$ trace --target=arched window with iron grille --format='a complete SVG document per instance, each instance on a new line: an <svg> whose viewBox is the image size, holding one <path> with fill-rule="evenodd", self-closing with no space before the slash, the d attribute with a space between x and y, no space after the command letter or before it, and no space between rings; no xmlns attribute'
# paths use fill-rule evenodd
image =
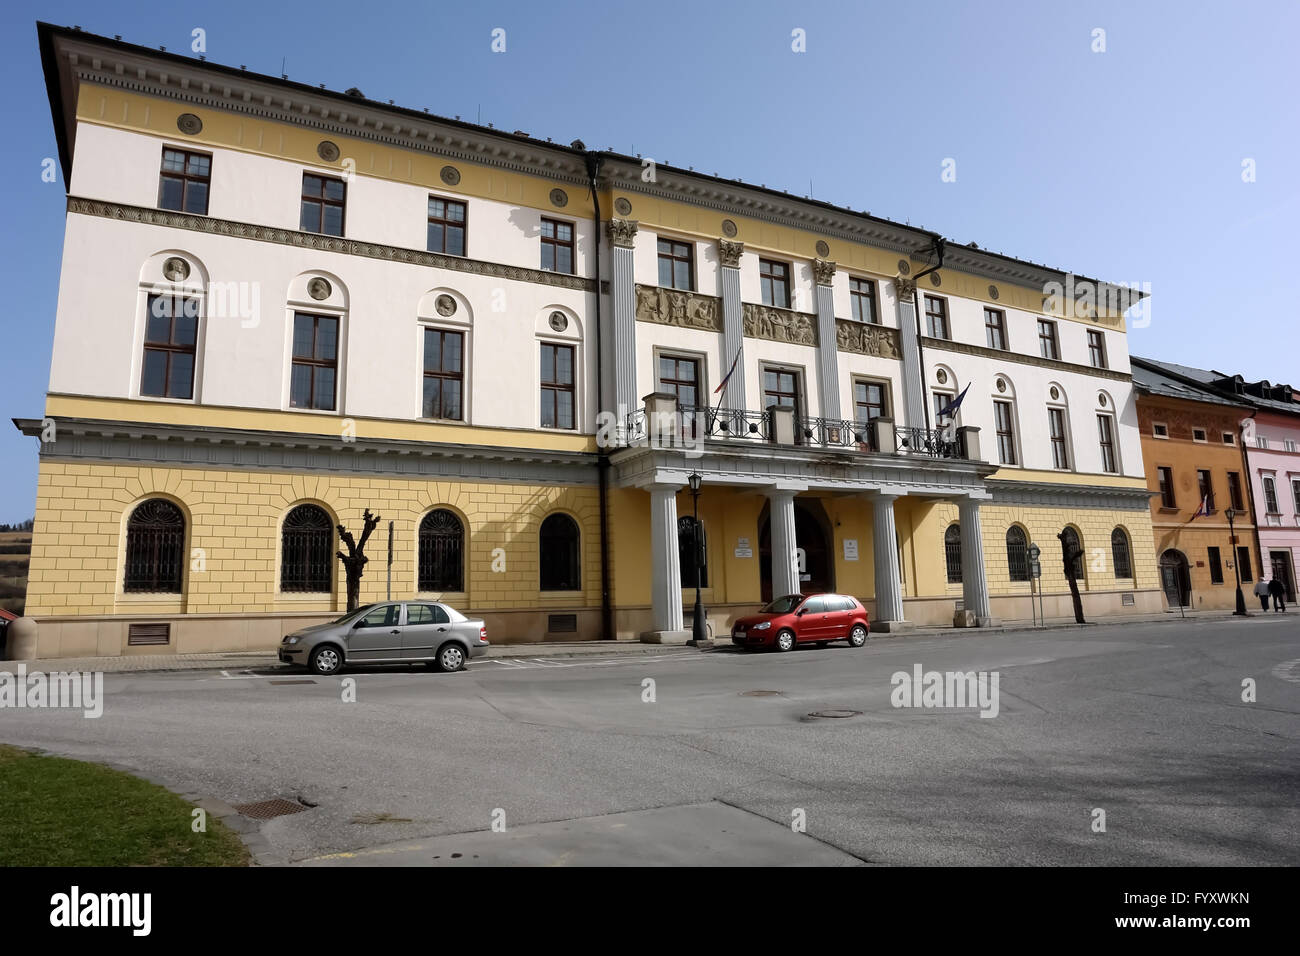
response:
<svg viewBox="0 0 1300 956"><path fill-rule="evenodd" d="M464 590L463 583L464 530L462 524L455 514L447 509L436 509L426 515L420 525L418 542L419 576L418 587L420 591L443 592L460 592Z"/></svg>
<svg viewBox="0 0 1300 956"><path fill-rule="evenodd" d="M333 546L334 536L331 519L323 508L311 504L303 504L292 509L285 517L281 533L281 592L329 593L332 589Z"/></svg>
<svg viewBox="0 0 1300 956"><path fill-rule="evenodd" d="M1112 532L1111 539L1114 574L1117 579L1133 578L1131 554L1128 536L1122 528L1116 527Z"/></svg>
<svg viewBox="0 0 1300 956"><path fill-rule="evenodd" d="M945 532L944 539L947 575L948 584L962 584L961 544L960 524L952 523Z"/></svg>
<svg viewBox="0 0 1300 956"><path fill-rule="evenodd" d="M1031 580L1031 575L1027 552L1027 541L1025 532L1021 527L1014 525L1008 529L1006 536L1006 547L1010 581L1023 582Z"/></svg>
<svg viewBox="0 0 1300 956"><path fill-rule="evenodd" d="M549 516L542 523L539 537L540 587L541 591L581 591L580 568L580 538L577 523L567 514L557 513Z"/></svg>
<svg viewBox="0 0 1300 956"><path fill-rule="evenodd" d="M181 594L185 553L185 520L180 508L165 499L148 499L135 508L127 522L124 592Z"/></svg>
<svg viewBox="0 0 1300 956"><path fill-rule="evenodd" d="M1077 555L1070 565L1069 578L1076 580L1082 580L1084 576L1083 560L1081 543L1077 531L1072 527L1067 526L1063 531L1063 542L1067 551L1078 551Z"/></svg>
<svg viewBox="0 0 1300 956"><path fill-rule="evenodd" d="M692 588L696 587L695 568L696 547L698 542L698 552L700 576L699 587L708 588L707 548L705 532L702 522L691 516L683 516L678 519L678 531L679 559L681 584L683 588Z"/></svg>

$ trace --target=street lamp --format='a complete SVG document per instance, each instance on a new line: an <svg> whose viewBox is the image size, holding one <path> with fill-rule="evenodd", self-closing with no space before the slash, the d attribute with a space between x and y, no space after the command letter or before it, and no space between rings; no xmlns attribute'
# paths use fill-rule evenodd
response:
<svg viewBox="0 0 1300 956"><path fill-rule="evenodd" d="M1236 584L1236 609L1234 613L1237 616L1247 616L1246 606L1241 586L1239 563L1234 527L1234 520L1237 512L1231 507L1226 510L1225 515L1229 523L1230 531L1230 541L1233 567Z"/></svg>
<svg viewBox="0 0 1300 956"><path fill-rule="evenodd" d="M711 642L707 634L701 591L701 539L698 512L698 499L703 478L697 473L692 472L688 479L693 501L692 552L695 586L695 599L693 617L691 646L710 647Z"/></svg>

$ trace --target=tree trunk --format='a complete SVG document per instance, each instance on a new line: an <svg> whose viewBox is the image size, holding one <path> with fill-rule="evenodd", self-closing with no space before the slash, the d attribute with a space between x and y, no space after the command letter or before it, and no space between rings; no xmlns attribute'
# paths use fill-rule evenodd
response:
<svg viewBox="0 0 1300 956"><path fill-rule="evenodd" d="M340 523L337 527L340 539L347 547L348 555L339 549L337 556L344 566L347 592L347 611L354 611L359 605L359 588L365 565L369 560L363 552L368 539L381 519L367 508L363 514L363 531L359 542L355 542L352 534Z"/></svg>
<svg viewBox="0 0 1300 956"><path fill-rule="evenodd" d="M1062 549L1064 570L1070 591L1076 623L1081 624L1087 623L1084 616L1081 598L1074 570L1074 564L1083 556L1083 549L1076 547L1070 547L1066 542L1064 531L1057 535L1062 545Z"/></svg>

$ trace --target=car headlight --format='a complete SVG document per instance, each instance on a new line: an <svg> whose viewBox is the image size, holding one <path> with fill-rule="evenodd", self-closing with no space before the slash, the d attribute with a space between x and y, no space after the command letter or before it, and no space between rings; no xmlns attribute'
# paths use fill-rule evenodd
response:
<svg viewBox="0 0 1300 956"><path fill-rule="evenodd" d="M302 637L298 635L289 635L284 639L284 643L292 645L297 644L302 640Z"/></svg>
<svg viewBox="0 0 1300 956"><path fill-rule="evenodd" d="M752 630L765 630L771 627L771 621L766 621L755 625L752 628Z"/></svg>

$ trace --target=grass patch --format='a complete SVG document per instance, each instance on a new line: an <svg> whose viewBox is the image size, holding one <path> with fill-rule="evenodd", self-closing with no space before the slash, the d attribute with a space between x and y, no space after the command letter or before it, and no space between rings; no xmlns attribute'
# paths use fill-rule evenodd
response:
<svg viewBox="0 0 1300 956"><path fill-rule="evenodd" d="M0 744L0 867L19 866L241 866L249 864L249 853L237 835L209 813L206 833L192 832L192 805L168 790L105 766L63 758L35 754Z"/></svg>

